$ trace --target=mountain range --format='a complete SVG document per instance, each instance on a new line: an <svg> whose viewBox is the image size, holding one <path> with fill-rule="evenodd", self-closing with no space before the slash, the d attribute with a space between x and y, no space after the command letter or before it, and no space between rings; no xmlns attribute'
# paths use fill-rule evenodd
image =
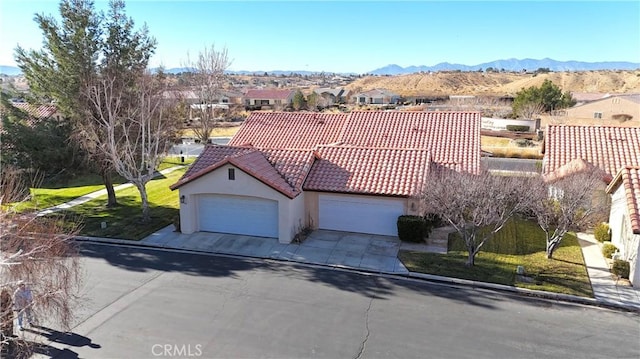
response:
<svg viewBox="0 0 640 359"><path fill-rule="evenodd" d="M437 64L433 66L415 66L403 67L393 64L373 70L368 74L381 75L397 75L421 72L454 71L458 70L463 71L474 71L485 70L490 67L497 70L514 71L534 71L538 69L545 68L555 72L566 71L616 70L633 70L640 69L640 63L624 62L592 62L570 61L557 61L552 59L546 58L540 60L532 59L513 59L500 60L474 65L453 64L446 62Z"/></svg>
<svg viewBox="0 0 640 359"><path fill-rule="evenodd" d="M424 72L453 71L474 71L485 70L490 67L497 70L512 71L523 71L521 70L533 71L544 68L554 72L567 71L617 70L633 70L640 69L640 63L611 61L607 62L556 61L552 59L546 58L540 60L534 59L519 59L511 58L474 65L453 64L446 62L440 63L433 66L414 66L402 67L395 64L391 64L368 72L365 74L380 75L397 75ZM305 71L277 70L275 71L229 71L230 74L249 75L254 74L262 74L266 72L272 75L289 75L293 73L304 75L318 74L321 71ZM21 72L18 67L0 65L0 74L12 76L19 75ZM164 72L174 74L185 72L186 68L168 68ZM352 75L357 73L352 72L350 73L340 73L343 75Z"/></svg>

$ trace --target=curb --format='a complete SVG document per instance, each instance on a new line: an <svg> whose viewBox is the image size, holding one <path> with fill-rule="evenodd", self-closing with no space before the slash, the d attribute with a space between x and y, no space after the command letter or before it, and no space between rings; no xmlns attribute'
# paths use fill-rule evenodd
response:
<svg viewBox="0 0 640 359"><path fill-rule="evenodd" d="M359 268L355 268L337 264L333 265L267 257L259 257L237 254L232 254L193 249L187 249L148 244L137 241L119 239L77 236L73 239L85 242L89 242L101 244L128 245L127 246L161 250L169 250L178 252L222 256L232 258L271 260L275 261L302 264L304 265L353 272L369 275L383 275L390 278L403 279L411 279L449 285L455 285L504 292L527 297L567 302L635 313L640 314L640 307L586 297L521 288L505 285L454 278L414 272L402 273L370 270Z"/></svg>

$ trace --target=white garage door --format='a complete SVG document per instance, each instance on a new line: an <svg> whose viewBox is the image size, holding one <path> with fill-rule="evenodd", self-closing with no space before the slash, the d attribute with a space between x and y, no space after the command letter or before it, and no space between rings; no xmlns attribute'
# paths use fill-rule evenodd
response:
<svg viewBox="0 0 640 359"><path fill-rule="evenodd" d="M217 232L278 238L278 202L276 201L253 197L224 195L203 195L199 197L199 227L201 231Z"/></svg>
<svg viewBox="0 0 640 359"><path fill-rule="evenodd" d="M404 214L404 204L405 200L401 199L352 197L333 195L319 195L319 228L324 229L384 235L397 236L397 222L398 216Z"/></svg>

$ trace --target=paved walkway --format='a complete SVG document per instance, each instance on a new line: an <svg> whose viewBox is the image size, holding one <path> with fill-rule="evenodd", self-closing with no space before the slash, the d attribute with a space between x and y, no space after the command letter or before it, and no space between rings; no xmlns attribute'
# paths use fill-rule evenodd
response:
<svg viewBox="0 0 640 359"><path fill-rule="evenodd" d="M96 191L77 198L71 201L52 207L43 210L38 212L38 216L46 215L62 210L68 209L74 206L85 203L96 198L107 194L107 189L101 189L103 190ZM185 166L177 166L165 169L156 174L155 177L161 175L167 174L184 167ZM128 188L134 185L131 183L126 183L114 187L114 191L118 192L117 191Z"/></svg>
<svg viewBox="0 0 640 359"><path fill-rule="evenodd" d="M601 248L598 242L592 234L578 233L579 242L581 246L587 269L594 293L595 298L599 301L614 305L635 307L640 311L640 286L632 287L624 283L615 280L609 269L609 266L601 252Z"/></svg>
<svg viewBox="0 0 640 359"><path fill-rule="evenodd" d="M401 275L516 292L537 296L545 296L558 299L571 300L589 304L598 304L640 311L640 287L633 287L614 279L593 235L579 233L578 236L594 293L595 299L584 298L529 290L506 286L409 272L397 257L398 250L414 250L427 252L446 253L448 228L437 229L431 234L427 244L414 244L401 242L395 237L318 230L313 232L301 243L282 244L276 239L217 233L199 232L189 235L175 232L172 224L138 242L133 241L105 238L78 238L84 240L145 246L157 248L173 249L251 257L283 260L341 268L347 268L385 274ZM106 193L102 191L97 191L61 205L44 210L39 214L47 214L83 203ZM165 174L182 167L177 166L159 172ZM131 186L131 183L116 187L116 190Z"/></svg>

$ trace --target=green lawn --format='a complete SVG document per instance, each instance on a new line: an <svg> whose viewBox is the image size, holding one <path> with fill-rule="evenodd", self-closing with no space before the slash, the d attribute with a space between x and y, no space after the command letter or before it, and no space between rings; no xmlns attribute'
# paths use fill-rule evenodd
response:
<svg viewBox="0 0 640 359"><path fill-rule="evenodd" d="M593 296L591 287L579 244L575 235L567 235L563 240L561 245L554 253L554 258L550 260L546 259L544 234L535 223L521 220L511 222L483 247L481 251L476 257L476 265L472 268L465 267L467 256L463 242L455 235L451 235L449 241L449 253L445 255L439 254L408 251L401 251L398 256L407 268L411 271L464 279L501 284L531 289L589 297ZM524 266L527 275L533 283L517 282L516 269L518 265Z"/></svg>
<svg viewBox="0 0 640 359"><path fill-rule="evenodd" d="M87 194L104 189L104 185L101 177L94 174L87 174L69 180L56 182L46 183L37 188L30 188L30 200L14 204L14 208L19 212L43 209L55 206L69 201ZM161 163L158 170L162 170L179 165L188 165L194 162L196 158L192 158L185 157L185 162L182 164L180 156L169 156ZM116 174L113 179L115 186L128 182Z"/></svg>
<svg viewBox="0 0 640 359"><path fill-rule="evenodd" d="M57 214L55 216L64 216L67 221L77 221L81 226L80 235L124 239L139 240L172 223L173 219L178 213L179 205L178 192L169 190L169 186L177 181L187 169L183 169L175 171L162 177L158 177L147 184L147 193L151 208L151 221L147 223L141 223L141 205L139 193L134 186L117 192L116 194L119 205L110 209L105 206L107 196L105 195ZM107 228L101 228L101 222L106 222Z"/></svg>
<svg viewBox="0 0 640 359"><path fill-rule="evenodd" d="M179 165L189 165L194 162L196 158L194 157L184 157L184 162L185 163L181 162L181 156L169 156L164 159L164 160L159 166L158 170L160 171L165 169Z"/></svg>

